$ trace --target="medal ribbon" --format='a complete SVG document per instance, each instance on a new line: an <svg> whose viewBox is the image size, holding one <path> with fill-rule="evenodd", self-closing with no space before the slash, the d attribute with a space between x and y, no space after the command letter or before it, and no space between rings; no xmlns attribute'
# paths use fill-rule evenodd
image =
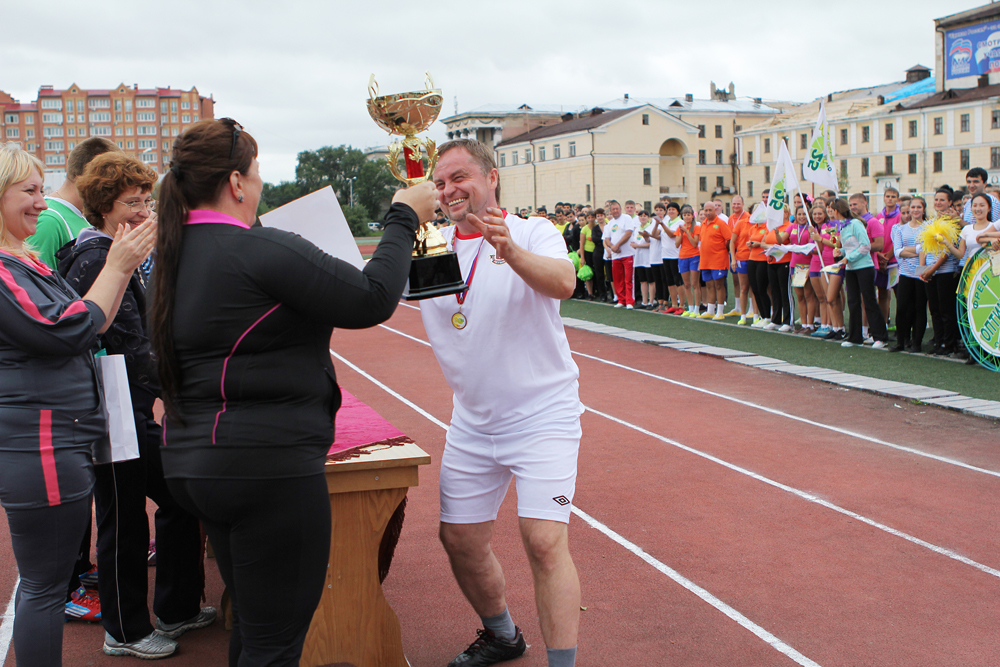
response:
<svg viewBox="0 0 1000 667"><path fill-rule="evenodd" d="M467 288L462 292L455 295L457 301L460 306L463 305L469 290L471 287L471 283L474 277L479 258L481 254L481 249L485 241L485 237L482 239L475 258L470 269L469 275L465 282ZM453 241L452 248L454 250L458 240L457 231Z"/></svg>

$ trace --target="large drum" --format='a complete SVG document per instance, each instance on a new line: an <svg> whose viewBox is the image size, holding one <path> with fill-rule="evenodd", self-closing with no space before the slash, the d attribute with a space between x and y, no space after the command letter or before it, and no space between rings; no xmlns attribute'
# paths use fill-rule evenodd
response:
<svg viewBox="0 0 1000 667"><path fill-rule="evenodd" d="M1000 371L1000 271L995 271L993 253L985 249L981 249L968 260L960 278L957 293L957 317L963 342L969 354L980 364L994 371ZM1000 264L1000 258L995 262Z"/></svg>

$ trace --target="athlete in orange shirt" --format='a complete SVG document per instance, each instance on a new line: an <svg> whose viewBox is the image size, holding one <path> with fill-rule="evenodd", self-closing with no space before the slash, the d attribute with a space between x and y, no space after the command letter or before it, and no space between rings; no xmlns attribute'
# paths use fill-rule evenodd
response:
<svg viewBox="0 0 1000 667"><path fill-rule="evenodd" d="M728 224L717 216L715 205L705 207L706 218L702 225L699 245L701 278L706 282L708 311L698 317L720 320L725 319L725 289L724 282L728 273L729 259L728 246L733 233Z"/></svg>
<svg viewBox="0 0 1000 667"><path fill-rule="evenodd" d="M683 278L685 295L688 305L688 311L683 313L683 317L697 317L699 306L701 302L701 291L699 267L700 255L698 248L701 230L701 226L695 221L695 215L693 209L690 205L685 205L680 212L683 223L679 230L679 270Z"/></svg>

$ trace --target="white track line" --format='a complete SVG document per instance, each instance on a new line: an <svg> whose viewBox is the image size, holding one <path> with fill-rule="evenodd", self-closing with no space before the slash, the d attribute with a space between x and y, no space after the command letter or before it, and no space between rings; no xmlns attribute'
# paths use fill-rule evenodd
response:
<svg viewBox="0 0 1000 667"><path fill-rule="evenodd" d="M6 659L12 639L13 628L15 613L15 604L16 594L20 581L20 577L18 576L6 609L0 623L0 665L3 665Z"/></svg>
<svg viewBox="0 0 1000 667"><path fill-rule="evenodd" d="M647 553L637 545L615 532L607 526L574 506L572 510L579 518L653 567L764 641L773 648L803 667L821 667L818 663L810 659L783 642L771 633L687 578ZM447 430L447 425L369 374L331 349L331 353L335 358L435 424ZM426 345L430 343L413 338ZM385 329L396 331L383 325Z"/></svg>
<svg viewBox="0 0 1000 667"><path fill-rule="evenodd" d="M1000 478L1000 472L978 467L953 459L925 452L839 427L819 422L769 407L716 392L608 360L579 352L573 351L574 355L666 382L681 387L782 417L889 448L927 458L943 463L976 472Z"/></svg>
<svg viewBox="0 0 1000 667"><path fill-rule="evenodd" d="M822 506L939 554L967 565L992 576L1000 578L1000 571L975 561L947 548L939 546L903 532L825 500L815 495L795 488L763 476L702 451L698 450L629 422L589 407L587 411L653 438L715 463L808 501ZM759 406L764 410L849 434L847 431L782 413L773 409ZM429 343L381 324L385 329L401 335L430 347ZM685 386L690 386L642 371L635 371L641 374L654 377ZM722 396L726 398L749 406L755 406L743 400ZM690 387L695 390L714 395L718 395L702 388ZM629 369L621 364L607 362L614 366Z"/></svg>

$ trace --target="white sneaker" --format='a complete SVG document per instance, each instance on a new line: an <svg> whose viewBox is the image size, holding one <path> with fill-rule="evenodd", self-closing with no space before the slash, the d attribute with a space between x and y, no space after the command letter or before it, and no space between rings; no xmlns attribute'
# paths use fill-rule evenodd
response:
<svg viewBox="0 0 1000 667"><path fill-rule="evenodd" d="M872 345L873 350L874 349L884 349L888 346L887 345L884 341L875 341Z"/></svg>
<svg viewBox="0 0 1000 667"><path fill-rule="evenodd" d="M863 343L863 344L870 345L874 343L875 342L873 338L874 337L869 336L864 338Z"/></svg>
<svg viewBox="0 0 1000 667"><path fill-rule="evenodd" d="M200 609L199 613L190 619L176 623L170 624L163 623L161 619L156 618L155 629L156 633L171 639L176 639L188 631L204 628L212 624L216 619L218 615L217 610L213 607L207 606Z"/></svg>
<svg viewBox="0 0 1000 667"><path fill-rule="evenodd" d="M103 651L107 656L131 656L143 659L158 659L167 657L173 654L177 648L177 642L154 631L145 637L133 642L118 642L106 631Z"/></svg>
<svg viewBox="0 0 1000 667"><path fill-rule="evenodd" d="M764 328L767 324L771 324L769 320L765 318L757 318L751 326L753 328Z"/></svg>
<svg viewBox="0 0 1000 667"><path fill-rule="evenodd" d="M778 329L778 325L770 321L760 328L767 330L774 330Z"/></svg>
<svg viewBox="0 0 1000 667"><path fill-rule="evenodd" d="M623 306L623 304L619 303L615 303L614 308L622 308Z"/></svg>
<svg viewBox="0 0 1000 667"><path fill-rule="evenodd" d="M845 347L846 348L855 346L855 344L849 341L846 340L841 343L841 347Z"/></svg>
<svg viewBox="0 0 1000 667"><path fill-rule="evenodd" d="M778 328L778 331L783 332L787 332L792 331L792 327L789 325L785 324Z"/></svg>
<svg viewBox="0 0 1000 667"><path fill-rule="evenodd" d="M631 310L635 309L634 308L632 304L628 304L627 306L626 304L626 309Z"/></svg>

